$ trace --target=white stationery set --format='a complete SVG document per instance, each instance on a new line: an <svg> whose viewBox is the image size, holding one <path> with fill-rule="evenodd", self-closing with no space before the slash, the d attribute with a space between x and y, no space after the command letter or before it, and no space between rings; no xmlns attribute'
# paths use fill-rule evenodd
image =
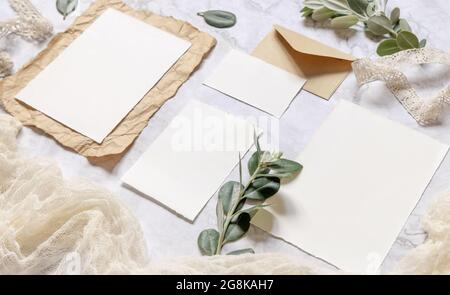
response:
<svg viewBox="0 0 450 295"><path fill-rule="evenodd" d="M350 102L341 101L319 129L304 151L295 159L305 167L298 177L283 185L279 193L268 201L272 206L259 212L252 221L255 225L344 270L356 273L366 273L378 269L409 216L447 153L448 147L420 133L376 115ZM47 67L17 95L17 99L100 144L106 137L191 46L188 42L113 9L108 9ZM233 116L212 106L193 100L177 115L122 178L126 185L176 212L192 222L208 201L217 191L243 155L251 148L256 127L245 120ZM304 78L237 50L231 50L204 82L204 84L274 116L280 118L306 82Z"/></svg>

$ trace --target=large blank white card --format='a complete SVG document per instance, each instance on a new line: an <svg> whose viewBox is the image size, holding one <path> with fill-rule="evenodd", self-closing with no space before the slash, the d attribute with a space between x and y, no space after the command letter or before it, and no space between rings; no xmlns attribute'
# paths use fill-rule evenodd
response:
<svg viewBox="0 0 450 295"><path fill-rule="evenodd" d="M318 131L306 148L296 160L305 166L297 178L283 186L281 190L270 202L272 206L266 211L259 213L252 221L255 225L348 272L361 273L373 273L377 271L402 228L447 153L449 147L420 133L376 115L352 103L341 101Z"/></svg>
<svg viewBox="0 0 450 295"><path fill-rule="evenodd" d="M18 99L68 127L100 143L191 46L189 42L149 25L137 19L113 9L108 9L67 48L17 95Z"/></svg>
<svg viewBox="0 0 450 295"><path fill-rule="evenodd" d="M306 80L300 77L270 64L262 60L237 50L230 50L210 76L204 82L204 84L221 92L275 116L279 119L286 110L294 98L302 88Z"/></svg>
<svg viewBox="0 0 450 295"><path fill-rule="evenodd" d="M208 201L214 194L239 161L239 154L244 155L253 144L253 138L254 126L245 120L233 116L220 110L197 101L192 101L174 118L166 129L157 138L128 172L123 176L122 182L170 208L192 222Z"/></svg>

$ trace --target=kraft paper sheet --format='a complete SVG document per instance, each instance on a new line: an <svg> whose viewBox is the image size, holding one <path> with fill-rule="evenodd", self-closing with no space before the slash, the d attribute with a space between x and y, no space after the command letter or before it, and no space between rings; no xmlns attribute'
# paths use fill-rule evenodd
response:
<svg viewBox="0 0 450 295"><path fill-rule="evenodd" d="M25 125L37 127L52 137L61 144L87 157L100 157L122 153L129 147L146 126L150 118L167 100L175 95L179 87L185 82L215 45L217 41L208 34L200 31L188 23L169 17L160 16L147 11L136 11L119 0L108 1L104 0L97 0L79 17L69 29L62 33L55 35L47 47L33 60L12 76L0 81L0 99L7 111L17 118ZM32 80L87 28L100 15L108 8L113 8L184 39L192 43L191 47L148 93L141 100L122 121L105 139L100 145L91 139L78 133L56 121L16 100L16 94ZM126 58L126 55L119 58Z"/></svg>

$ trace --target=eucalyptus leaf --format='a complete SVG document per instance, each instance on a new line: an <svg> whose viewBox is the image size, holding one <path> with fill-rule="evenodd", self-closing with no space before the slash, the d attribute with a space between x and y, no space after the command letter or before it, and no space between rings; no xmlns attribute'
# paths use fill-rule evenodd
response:
<svg viewBox="0 0 450 295"><path fill-rule="evenodd" d="M274 177L270 176L271 177L261 177L254 180L249 186L245 193L244 197L248 199L253 200L263 201L270 197L274 195L279 191L280 185L280 180L278 177Z"/></svg>
<svg viewBox="0 0 450 295"><path fill-rule="evenodd" d="M289 178L300 172L303 168L302 165L294 161L289 160L285 159L280 159L276 161L269 164L268 163L268 168L270 168L271 175L275 175L280 178Z"/></svg>
<svg viewBox="0 0 450 295"><path fill-rule="evenodd" d="M210 11L201 12L197 13L197 15L202 16L208 24L214 27L221 28L227 28L231 27L235 25L237 20L236 15L232 13L227 11L217 10L208 10Z"/></svg>
<svg viewBox="0 0 450 295"><path fill-rule="evenodd" d="M383 41L379 44L379 45L377 49L377 54L380 56L385 56L393 54L398 52L402 50L401 49L398 45L397 42L397 40L393 39L388 39Z"/></svg>
<svg viewBox="0 0 450 295"><path fill-rule="evenodd" d="M199 236L197 241L199 249L202 255L211 256L215 255L216 253L219 241L219 237L220 235L218 231L214 229L207 229L203 231L202 231Z"/></svg>
<svg viewBox="0 0 450 295"><path fill-rule="evenodd" d="M420 48L424 48L427 44L427 40L425 39L423 39L421 40L419 46L420 44Z"/></svg>
<svg viewBox="0 0 450 295"><path fill-rule="evenodd" d="M322 0L323 5L328 8L328 9L333 10L339 13L346 14L348 14L350 9L348 5L347 0Z"/></svg>
<svg viewBox="0 0 450 295"><path fill-rule="evenodd" d="M397 39L397 43L399 47L403 50L411 49L416 48L420 48L420 43L416 35L408 31L402 31L398 34Z"/></svg>
<svg viewBox="0 0 450 295"><path fill-rule="evenodd" d="M314 11L314 10L310 8L305 6L301 11L303 17L308 17L312 15Z"/></svg>
<svg viewBox="0 0 450 295"><path fill-rule="evenodd" d="M315 10L324 7L324 6L321 0L305 0L304 3L305 7L310 9L313 10Z"/></svg>
<svg viewBox="0 0 450 295"><path fill-rule="evenodd" d="M324 21L331 18L331 17L335 15L335 13L334 11L327 8L327 7L323 7L314 11L312 15L312 19L316 21Z"/></svg>
<svg viewBox="0 0 450 295"><path fill-rule="evenodd" d="M262 161L263 156L267 154L269 152L254 152L250 158L247 164L249 173L251 175L255 174L258 167L261 163L259 162ZM261 169L257 172L264 174L269 172L268 169L263 169L259 168Z"/></svg>
<svg viewBox="0 0 450 295"><path fill-rule="evenodd" d="M369 4L370 3L366 0L347 0L349 7L355 12L361 15L365 15Z"/></svg>
<svg viewBox="0 0 450 295"><path fill-rule="evenodd" d="M391 19L392 24L394 24L394 25L398 23L400 19L400 9L397 7L393 9L390 16L390 21Z"/></svg>
<svg viewBox="0 0 450 295"><path fill-rule="evenodd" d="M259 160L261 156L260 154L261 153L257 151L253 153L249 160L247 164L249 173L251 175L253 175L257 169L259 164Z"/></svg>
<svg viewBox="0 0 450 295"><path fill-rule="evenodd" d="M399 29L402 31L407 31L412 32L412 30L407 20L404 19L400 19L399 22Z"/></svg>
<svg viewBox="0 0 450 295"><path fill-rule="evenodd" d="M243 186L238 182L232 181L230 181L226 183L220 188L218 195L219 199L219 201L222 205L223 211L225 215L227 215L231 209L234 203L235 204L239 199L240 193L243 188Z"/></svg>
<svg viewBox="0 0 450 295"><path fill-rule="evenodd" d="M359 20L359 18L353 15L349 15L347 16L343 16L337 17L332 19L331 23L331 27L335 29L347 29L357 24Z"/></svg>
<svg viewBox="0 0 450 295"><path fill-rule="evenodd" d="M255 254L255 251L254 250L250 248L245 248L247 249L243 249L234 251L227 253L227 255L234 255L251 254Z"/></svg>
<svg viewBox="0 0 450 295"><path fill-rule="evenodd" d="M226 243L233 242L241 238L247 232L250 226L250 224L251 218L249 214L244 212L244 213L240 214L238 219L236 223L230 223L225 233L224 244Z"/></svg>
<svg viewBox="0 0 450 295"><path fill-rule="evenodd" d="M367 23L368 29L374 34L378 36L384 35L391 32L392 30L392 25L390 21L387 17L383 16L373 16L371 17L370 17Z"/></svg>
<svg viewBox="0 0 450 295"><path fill-rule="evenodd" d="M56 3L56 7L58 11L62 16L63 14L63 18L66 19L67 16L76 10L78 4L78 0L57 0Z"/></svg>

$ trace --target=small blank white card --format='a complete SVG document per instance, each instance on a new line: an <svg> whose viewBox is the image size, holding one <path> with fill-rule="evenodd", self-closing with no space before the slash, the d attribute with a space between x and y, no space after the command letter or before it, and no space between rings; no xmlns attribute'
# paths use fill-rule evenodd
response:
<svg viewBox="0 0 450 295"><path fill-rule="evenodd" d="M144 194L160 202L192 222L207 202L214 194L239 161L239 154L244 155L253 144L253 138L254 126L243 119L237 118L220 110L197 101L192 101L179 113L130 170L123 176L122 181Z"/></svg>
<svg viewBox="0 0 450 295"><path fill-rule="evenodd" d="M269 202L274 205L268 210L257 214L252 222L263 229L294 244L313 255L323 259L346 271L357 273L372 273L376 272L446 154L449 147L418 132L373 114L367 110L348 102L342 101L320 128L304 151L297 159L305 167L297 178L283 186L280 192Z"/></svg>
<svg viewBox="0 0 450 295"><path fill-rule="evenodd" d="M17 95L17 99L40 111L70 128L100 143L191 46L189 42L151 26L139 20L113 9L108 9L67 48Z"/></svg>
<svg viewBox="0 0 450 295"><path fill-rule="evenodd" d="M268 113L280 118L286 110L294 98L302 88L306 80L257 58L236 50L230 50L213 72L211 76L204 81L204 84L221 92Z"/></svg>

